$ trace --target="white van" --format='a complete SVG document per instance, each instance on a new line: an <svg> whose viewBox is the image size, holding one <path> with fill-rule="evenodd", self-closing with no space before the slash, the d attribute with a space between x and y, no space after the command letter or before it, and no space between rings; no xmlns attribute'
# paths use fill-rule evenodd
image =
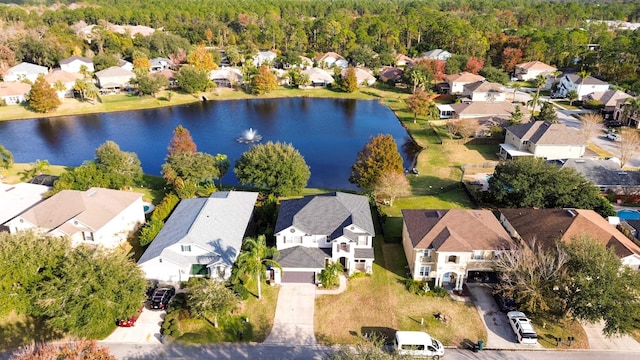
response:
<svg viewBox="0 0 640 360"><path fill-rule="evenodd" d="M395 351L400 355L418 356L425 357L430 357L437 360L444 355L444 347L439 341L433 338L428 333L417 331L397 331L395 336L394 347Z"/></svg>

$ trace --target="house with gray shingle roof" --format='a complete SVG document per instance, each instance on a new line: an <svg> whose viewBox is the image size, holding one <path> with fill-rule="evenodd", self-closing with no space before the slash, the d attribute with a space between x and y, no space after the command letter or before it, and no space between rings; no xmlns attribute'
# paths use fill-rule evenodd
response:
<svg viewBox="0 0 640 360"><path fill-rule="evenodd" d="M495 83L483 80L463 85L463 90L461 96L461 101L471 101L475 102L477 101L494 103L497 102L504 102L506 99L506 94L504 90L504 86L498 83Z"/></svg>
<svg viewBox="0 0 640 360"><path fill-rule="evenodd" d="M523 81L534 80L537 76L542 75L546 77L553 74L557 69L557 68L542 62L538 61L531 61L515 65L514 74L518 79Z"/></svg>
<svg viewBox="0 0 640 360"><path fill-rule="evenodd" d="M37 204L12 219L5 224L10 233L33 229L52 236L70 238L73 246L82 244L97 245L107 248L115 248L124 242L145 222L144 207L141 193L100 188L91 188L85 191L71 190L64 190Z"/></svg>
<svg viewBox="0 0 640 360"><path fill-rule="evenodd" d="M561 77L557 91L558 95L563 97L567 95L568 92L575 90L578 95L578 99L582 99L584 96L594 92L606 92L609 88L609 84L606 82L591 76L587 76L583 78L579 75L574 73L566 74Z"/></svg>
<svg viewBox="0 0 640 360"><path fill-rule="evenodd" d="M95 71L94 65L92 59L86 57L76 56L75 55L64 59L59 62L60 68L62 71L66 71L72 73L80 73L83 65L84 67L85 65L86 71L91 72Z"/></svg>
<svg viewBox="0 0 640 360"><path fill-rule="evenodd" d="M584 155L586 147L585 141L579 130L570 128L563 124L553 124L541 121L535 121L527 123L506 127L505 143L500 144L500 150L499 155L505 159L511 159L518 156L533 156L551 160L575 158L579 158Z"/></svg>
<svg viewBox="0 0 640 360"><path fill-rule="evenodd" d="M456 209L445 210L427 209L402 209L403 218L402 243L409 267L410 277L417 280L434 280L436 286L452 283L457 290L461 290L465 281L482 281L496 277L493 268L493 259L503 251L513 249L514 245L509 235L492 212L488 210L478 210Z"/></svg>
<svg viewBox="0 0 640 360"><path fill-rule="evenodd" d="M610 159L606 160L596 159L567 159L562 166L564 168L570 168L581 174L588 180L598 187L602 193L612 193L620 195L625 195L640 194L640 172L636 171L625 171L620 168L620 162Z"/></svg>
<svg viewBox="0 0 640 360"><path fill-rule="evenodd" d="M209 198L182 199L161 230L137 262L148 279L175 282L185 281L192 277L208 277L225 280L230 277L232 268L239 254L246 231L252 216L258 192L223 191L213 193Z"/></svg>
<svg viewBox="0 0 640 360"><path fill-rule="evenodd" d="M338 192L330 193L282 201L275 228L276 246L281 253L278 261L283 268L282 282L315 282L316 276L323 268L327 261L340 262L349 274L355 271L371 272L374 258L373 241L375 234L369 202L366 196Z"/></svg>
<svg viewBox="0 0 640 360"><path fill-rule="evenodd" d="M95 75L98 81L98 86L102 89L123 89L129 86L131 80L135 77L134 73L130 71L116 66L113 66L106 69L96 72Z"/></svg>

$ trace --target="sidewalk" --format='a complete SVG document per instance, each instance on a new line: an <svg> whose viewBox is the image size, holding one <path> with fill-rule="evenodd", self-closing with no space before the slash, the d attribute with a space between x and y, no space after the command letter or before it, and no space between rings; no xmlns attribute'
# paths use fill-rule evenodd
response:
<svg viewBox="0 0 640 360"><path fill-rule="evenodd" d="M316 295L333 295L341 293L346 290L347 284L347 280L345 276L340 274L339 279L340 284L338 288L336 289L329 289L317 288L316 291Z"/></svg>

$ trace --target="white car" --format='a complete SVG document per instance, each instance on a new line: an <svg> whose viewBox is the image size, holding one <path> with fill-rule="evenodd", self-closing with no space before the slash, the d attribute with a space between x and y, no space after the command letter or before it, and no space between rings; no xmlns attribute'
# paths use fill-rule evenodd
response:
<svg viewBox="0 0 640 360"><path fill-rule="evenodd" d="M607 138L614 141L621 141L621 136L615 133L610 132L608 133L607 134Z"/></svg>
<svg viewBox="0 0 640 360"><path fill-rule="evenodd" d="M518 342L524 344L537 344L537 335L530 321L523 312L516 311L507 312L507 316L510 324L516 336Z"/></svg>
<svg viewBox="0 0 640 360"><path fill-rule="evenodd" d="M444 348L441 342L433 338L427 333L419 331L397 331L395 336L394 347L395 351L401 356L422 357L430 357L431 359L438 360L444 355Z"/></svg>

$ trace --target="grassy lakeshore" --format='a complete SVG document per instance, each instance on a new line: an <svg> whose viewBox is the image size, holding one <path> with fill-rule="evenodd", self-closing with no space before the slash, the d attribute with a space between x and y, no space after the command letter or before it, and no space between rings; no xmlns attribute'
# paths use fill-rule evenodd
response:
<svg viewBox="0 0 640 360"><path fill-rule="evenodd" d="M202 101L203 97L211 101L250 99L260 99L294 97L335 98L366 100L387 97L405 97L409 95L401 90L377 88L367 88L353 93L349 93L327 89L296 89L281 87L267 94L259 96L240 91L229 89L217 89L196 95L188 94L172 91L169 99L168 92L159 92L155 97L124 94L103 96L95 102L88 101L82 102L77 99L67 98L63 99L62 105L55 110L48 113L39 113L29 110L25 105L0 107L0 121L39 118L47 118L63 116L111 112L140 110L183 105Z"/></svg>

